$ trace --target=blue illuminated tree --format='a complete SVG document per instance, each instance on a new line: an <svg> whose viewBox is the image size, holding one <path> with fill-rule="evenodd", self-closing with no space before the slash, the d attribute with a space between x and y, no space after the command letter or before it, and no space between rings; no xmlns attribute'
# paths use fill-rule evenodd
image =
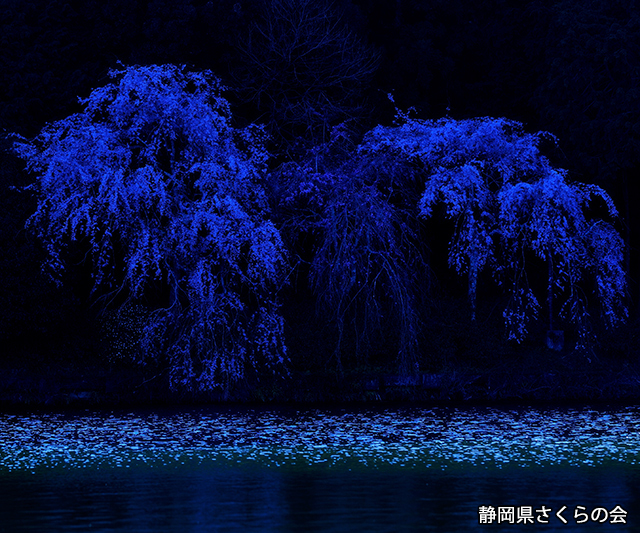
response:
<svg viewBox="0 0 640 533"><path fill-rule="evenodd" d="M535 181L506 184L499 193L500 213L499 217L505 265L513 277L512 300L504 314L511 339L520 341L526 333L527 310L535 312L540 305L526 283L526 251L531 252L548 263L547 296L549 330L553 329L554 312L553 305L556 294L565 294L559 314L576 325L579 338L578 348L585 348L592 342L591 323L586 292L583 287L583 282L591 279L596 297L600 304L602 317L607 327L614 327L628 317L625 303L626 283L623 265L623 241L610 222L586 216L591 203L599 201L603 204L610 219L617 217L617 211L609 195L598 186L568 183L566 171L547 166L543 175Z"/></svg>
<svg viewBox="0 0 640 533"><path fill-rule="evenodd" d="M580 337L579 347L586 345L589 319L586 299L580 283L590 279L594 284L606 325L611 327L626 318L622 240L609 222L587 216L591 200L603 202L611 220L618 214L609 196L600 187L567 183L565 172L554 168L539 150L540 139L554 137L547 133L530 134L523 132L522 124L504 119L484 118L457 120L446 118L435 121L414 119L399 111L396 126L377 127L366 135L359 151L371 154L385 153L418 166L423 172L424 191L418 203L419 214L424 217L432 216L436 205L441 204L447 217L455 221L456 227L449 249L449 264L460 273L467 273L471 313L474 320L478 273L489 264L498 281L509 285L510 299L504 314L509 338L520 342L526 335L528 321L535 317L540 306L527 281L525 252L532 252L547 262L549 271L547 291L550 327L553 323L553 301L555 292L569 294L561 309L561 314L576 324Z"/></svg>
<svg viewBox="0 0 640 533"><path fill-rule="evenodd" d="M175 66L127 67L110 73L114 81L82 100L84 111L47 126L34 140L19 139L15 149L38 179L29 189L37 195L37 209L28 222L49 251L48 269L55 277L67 268L69 246L87 250L86 259L93 275L93 296L101 296L103 304L134 301L148 304L151 309L140 340L142 361L157 361L168 367L171 387L204 390L226 387L243 378L248 367L282 368L286 353L276 293L282 281L286 254L278 231L271 222L262 182L267 154L261 128L234 129L228 102L220 95L223 88L211 72L191 73Z"/></svg>
<svg viewBox="0 0 640 533"><path fill-rule="evenodd" d="M472 319L475 319L477 276L494 257L498 226L496 193L504 183L540 172L543 164L536 147L536 136L522 134L521 124L503 119L483 118L457 121L447 118L436 121L413 119L399 112L398 125L390 127L377 127L366 136L361 151L372 153L386 152L419 165L423 170L424 190L418 204L419 215L426 218L432 216L436 205L443 204L446 216L455 221L456 229L449 246L449 264L458 272L468 274L468 290Z"/></svg>

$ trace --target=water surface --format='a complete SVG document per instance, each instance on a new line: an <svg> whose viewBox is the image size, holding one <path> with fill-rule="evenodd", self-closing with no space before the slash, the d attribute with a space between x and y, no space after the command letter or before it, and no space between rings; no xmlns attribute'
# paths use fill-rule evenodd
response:
<svg viewBox="0 0 640 533"><path fill-rule="evenodd" d="M561 529L635 531L640 513L640 409L635 407L604 409L492 409L280 410L201 410L150 412L86 412L79 414L0 415L0 531L446 531L536 529L555 532ZM544 506L553 510L547 524L479 524L479 506L531 507L534 512ZM577 526L574 512L578 505L590 513L597 507L611 512L617 505L627 512L626 524L596 523L591 519ZM566 525L553 515L565 505Z"/></svg>

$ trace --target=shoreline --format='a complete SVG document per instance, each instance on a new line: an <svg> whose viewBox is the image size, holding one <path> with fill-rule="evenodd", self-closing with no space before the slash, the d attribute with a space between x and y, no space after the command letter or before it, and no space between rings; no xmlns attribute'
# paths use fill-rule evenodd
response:
<svg viewBox="0 0 640 533"><path fill-rule="evenodd" d="M609 372L597 367L584 370L579 374L535 373L520 373L514 370L498 372L494 370L478 371L447 370L436 373L425 373L409 376L358 369L340 375L334 372L292 372L289 378L264 380L253 386L245 384L226 396L223 392L195 393L167 391L163 379L154 379L137 369L114 369L87 367L81 370L57 366L44 368L36 372L19 369L3 368L0 374L0 408L3 412L51 410L154 408L205 406L275 407L280 406L308 408L340 406L344 407L400 405L413 406L442 406L541 405L560 406L594 404L640 404L640 376L635 370L610 367Z"/></svg>

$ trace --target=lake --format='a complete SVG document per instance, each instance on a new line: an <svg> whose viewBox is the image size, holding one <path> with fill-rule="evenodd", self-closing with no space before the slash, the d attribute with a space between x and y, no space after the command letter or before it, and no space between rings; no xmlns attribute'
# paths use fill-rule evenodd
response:
<svg viewBox="0 0 640 533"><path fill-rule="evenodd" d="M134 531L138 532L271 531L329 532L474 531L640 531L640 408L524 408L466 408L312 409L197 409L161 411L54 413L0 415L0 531Z"/></svg>

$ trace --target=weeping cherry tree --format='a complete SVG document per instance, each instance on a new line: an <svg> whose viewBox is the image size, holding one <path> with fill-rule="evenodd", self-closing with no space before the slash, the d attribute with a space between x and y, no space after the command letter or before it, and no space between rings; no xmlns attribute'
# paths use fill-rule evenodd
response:
<svg viewBox="0 0 640 533"><path fill-rule="evenodd" d="M14 148L38 179L29 189L37 195L37 209L28 222L49 251L48 268L57 277L69 266L69 248L84 250L92 275L92 294L106 308L134 303L150 308L139 345L142 362L155 361L168 369L171 388L206 390L228 387L244 377L248 367L282 368L286 355L277 295L286 258L279 232L270 221L262 180L267 155L260 128L233 129L229 104L221 95L223 88L211 72L193 73L172 65L124 68L111 72L113 82L92 92L82 103L84 111L46 126L34 140L19 139Z"/></svg>
<svg viewBox="0 0 640 533"><path fill-rule="evenodd" d="M581 283L591 278L606 327L614 327L628 316L624 302L626 287L623 265L623 241L610 223L603 220L588 218L587 213L592 202L601 202L611 219L617 218L617 211L609 195L598 186L568 183L566 171L547 167L545 173L532 183L523 182L505 185L499 194L501 234L505 251L506 266L513 272L513 304L505 312L510 338L520 341L526 333L525 325L530 317L527 311L539 307L538 301L528 288L524 290L521 283L527 250L547 262L547 298L549 330L553 330L555 293L567 295L558 314L575 324L579 337L578 348L586 348L590 342L590 319L586 292Z"/></svg>
<svg viewBox="0 0 640 533"><path fill-rule="evenodd" d="M522 133L521 124L503 119L483 118L457 121L448 117L437 121L413 119L399 113L400 125L391 127L377 127L366 136L361 151L378 153L384 151L419 165L425 176L423 193L418 203L419 214L423 217L431 217L437 204L443 205L447 216L455 221L456 227L449 249L449 264L459 273L468 273L468 292L472 319L475 319L477 276L493 258L498 227L496 193L504 183L540 172L543 164L536 147L538 137Z"/></svg>
<svg viewBox="0 0 640 533"><path fill-rule="evenodd" d="M398 370L405 375L418 371L418 350L421 302L428 292L428 268L423 259L414 212L417 187L411 166L386 156L373 157L356 151L351 137L341 125L333 129L331 141L324 146L318 146L307 159L282 165L271 177L280 185L277 195L284 216L283 231L288 237L291 250L301 250L301 235L311 236L313 247L309 264L309 283L317 298L319 308L337 328L338 340L334 354L338 369L342 368L341 351L343 335L348 329L355 338L355 355L362 360L376 343L392 337L398 342Z"/></svg>
<svg viewBox="0 0 640 533"><path fill-rule="evenodd" d="M594 186L567 184L564 171L555 169L539 151L540 140L548 137L556 139L548 133L524 133L522 124L504 119L480 118L457 121L448 117L436 121L413 119L399 112L396 126L379 126L366 135L359 151L370 153L386 153L419 166L423 170L424 191L417 205L419 214L424 217L432 217L436 204L442 205L447 216L455 221L456 227L449 249L449 264L458 272L468 274L468 289L472 318L475 319L477 275L489 264L500 282L509 277L510 301L504 313L509 338L519 342L527 335L527 323L536 316L540 306L527 281L525 251L533 252L548 263L548 301L550 326L553 325L553 290L567 291L569 295L560 313L576 324L583 344L588 314L584 292L577 283L592 275L606 325L613 326L626 317L624 302L625 280L622 266L623 244L615 229L606 221L589 219L586 214L592 198L599 198L607 208L610 217L618 216L613 202L603 190Z"/></svg>

